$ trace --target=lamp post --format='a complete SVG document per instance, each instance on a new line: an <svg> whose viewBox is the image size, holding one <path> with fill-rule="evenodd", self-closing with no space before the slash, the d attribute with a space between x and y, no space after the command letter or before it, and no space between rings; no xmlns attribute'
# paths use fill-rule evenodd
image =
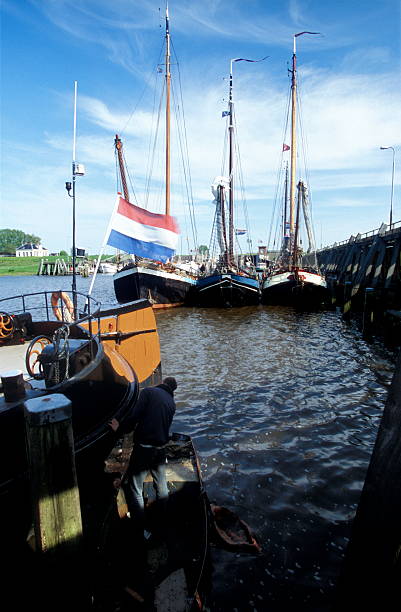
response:
<svg viewBox="0 0 401 612"><path fill-rule="evenodd" d="M390 231L392 228L393 204L394 183L395 163L395 150L393 146L381 146L380 149L383 150L391 149L393 153L392 166L392 176L391 191L390 212Z"/></svg>
<svg viewBox="0 0 401 612"><path fill-rule="evenodd" d="M68 195L73 198L72 225L72 260L73 274L72 287L74 310L74 314L76 317L77 309L76 282L76 255L75 232L75 186L76 176L82 176L86 173L83 165L76 162L76 119L77 97L77 80L74 83L74 114L73 137L72 181L72 186L70 181L66 182L65 185ZM71 193L71 188L72 190L72 196Z"/></svg>

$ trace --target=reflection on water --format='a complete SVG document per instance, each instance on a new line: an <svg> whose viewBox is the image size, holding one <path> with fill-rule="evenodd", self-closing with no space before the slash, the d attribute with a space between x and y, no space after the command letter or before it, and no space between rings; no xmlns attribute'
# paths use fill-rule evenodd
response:
<svg viewBox="0 0 401 612"><path fill-rule="evenodd" d="M330 611L335 586L383 408L393 368L392 356L378 346L365 344L358 331L343 322L338 312L296 314L291 308L260 307L230 310L173 309L156 313L161 344L163 373L178 378L177 409L173 430L192 435L200 456L203 477L210 500L234 510L255 530L264 552L258 557L213 550L214 580L212 611ZM71 278L0 279L2 296L13 294L16 286L33 284L47 290L70 288ZM93 294L106 306L115 302L111 276L97 278ZM78 289L84 291L91 280L78 278Z"/></svg>

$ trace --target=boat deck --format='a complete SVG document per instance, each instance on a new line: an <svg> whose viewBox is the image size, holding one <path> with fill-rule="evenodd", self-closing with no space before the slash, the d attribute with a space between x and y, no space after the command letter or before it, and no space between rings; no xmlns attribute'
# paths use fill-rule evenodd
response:
<svg viewBox="0 0 401 612"><path fill-rule="evenodd" d="M22 371L24 380L29 384L32 389L41 390L45 388L45 384L44 380L36 380L31 377L27 371L25 360L26 352L29 345L28 343L21 343L23 344L7 345L0 347L0 376L4 375L7 372L18 370ZM0 397L3 397L3 388L0 380Z"/></svg>

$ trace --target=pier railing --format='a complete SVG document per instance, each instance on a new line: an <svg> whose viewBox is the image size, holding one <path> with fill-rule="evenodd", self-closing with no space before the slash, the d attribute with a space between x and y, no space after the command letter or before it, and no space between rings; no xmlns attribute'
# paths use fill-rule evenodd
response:
<svg viewBox="0 0 401 612"><path fill-rule="evenodd" d="M329 246L325 246L317 250L316 252L320 252L328 250L345 245L350 243L362 241L367 238L372 237L379 234L387 234L397 229L397 230L401 229L401 220L393 223L390 228L384 223L378 228L369 231L362 234L358 234L340 242L336 242Z"/></svg>

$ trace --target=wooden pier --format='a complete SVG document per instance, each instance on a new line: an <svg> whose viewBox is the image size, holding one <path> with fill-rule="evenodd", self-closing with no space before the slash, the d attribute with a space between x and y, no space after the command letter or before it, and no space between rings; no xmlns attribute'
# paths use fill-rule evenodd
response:
<svg viewBox="0 0 401 612"><path fill-rule="evenodd" d="M57 259L54 261L49 261L45 259L41 259L38 270L37 275L63 276L68 275L72 275L73 272L72 267L72 263L67 262L63 259ZM89 276L93 271L89 263L90 262L80 262L77 267L77 273L85 277Z"/></svg>
<svg viewBox="0 0 401 612"><path fill-rule="evenodd" d="M54 261L50 261L43 259L41 259L38 270L37 275L45 275L60 276L68 275L72 274L72 270L71 266L62 259L57 259Z"/></svg>
<svg viewBox="0 0 401 612"><path fill-rule="evenodd" d="M378 229L363 235L351 236L348 240L317 251L317 261L326 278L331 296L332 305L341 307L345 317L358 319L365 333L377 333L385 334L388 340L401 345L401 222L396 222L391 229L384 224ZM313 265L313 254L303 256L303 265Z"/></svg>

